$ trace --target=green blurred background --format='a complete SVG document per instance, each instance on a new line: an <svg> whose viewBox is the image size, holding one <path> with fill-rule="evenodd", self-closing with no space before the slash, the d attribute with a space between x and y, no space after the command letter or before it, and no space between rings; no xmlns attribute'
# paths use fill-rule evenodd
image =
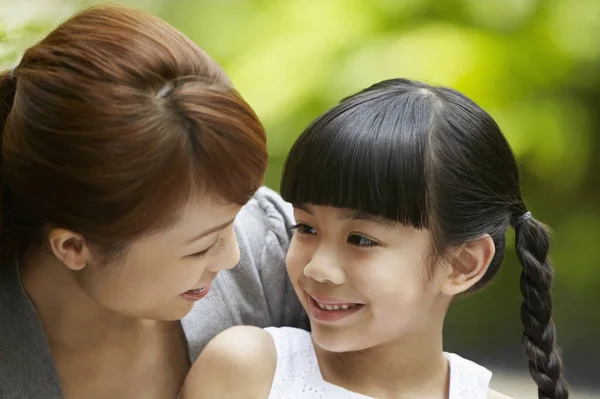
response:
<svg viewBox="0 0 600 399"><path fill-rule="evenodd" d="M117 2L151 11L180 29L221 63L247 101L252 105L267 127L271 157L266 183L276 190L284 158L295 138L310 121L345 96L379 80L392 77L407 77L456 88L472 98L495 117L512 145L520 163L526 200L535 217L549 224L554 230L552 257L556 270L554 293L555 319L570 381L576 387L600 387L600 310L596 307L600 300L600 250L600 179L594 176L600 165L597 154L600 149L600 0L195 0L132 0ZM446 348L483 363L501 375L521 375L527 371L521 347L519 264L510 248L505 264L495 283L482 293L457 302L447 319ZM0 67L9 67L18 61L23 51L68 15L98 1L36 0L0 0ZM533 398L530 386L524 395Z"/></svg>

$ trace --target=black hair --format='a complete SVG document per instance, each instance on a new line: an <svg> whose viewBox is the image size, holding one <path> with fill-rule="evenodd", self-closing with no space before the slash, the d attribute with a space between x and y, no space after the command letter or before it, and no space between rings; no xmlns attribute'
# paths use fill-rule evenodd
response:
<svg viewBox="0 0 600 399"><path fill-rule="evenodd" d="M556 332L552 317L551 285L553 270L548 260L549 240L547 227L533 218L521 218L528 212L521 193L517 163L508 142L491 116L471 100L455 90L403 79L392 79L377 83L341 101L338 105L321 115L301 134L288 155L282 176L281 193L286 201L297 204L309 204L356 209L421 229L429 229L433 238L435 254L442 254L447 246L458 245L487 233L493 240L496 251L485 275L468 292L474 292L484 287L497 273L504 257L506 229L511 225L515 228L517 255L522 265L521 288L523 299L521 314L524 330L523 338L531 374L538 386L539 399L567 399L569 394L556 342Z"/></svg>

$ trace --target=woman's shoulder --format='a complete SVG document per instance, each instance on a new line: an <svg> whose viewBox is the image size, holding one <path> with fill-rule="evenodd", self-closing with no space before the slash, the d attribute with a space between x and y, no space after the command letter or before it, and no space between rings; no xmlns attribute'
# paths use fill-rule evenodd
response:
<svg viewBox="0 0 600 399"><path fill-rule="evenodd" d="M265 398L269 394L277 363L277 355L274 343L269 333L259 328L250 326L237 326L228 329L213 338L201 353L189 372L181 392L180 399L199 399L220 397L237 398Z"/></svg>
<svg viewBox="0 0 600 399"><path fill-rule="evenodd" d="M280 195L271 189L266 187L260 187L240 212L236 220L236 226L244 232L252 236L264 237L266 233L270 232L274 233L278 240L286 244L291 234L291 227L293 224L293 210L291 205L283 200Z"/></svg>
<svg viewBox="0 0 600 399"><path fill-rule="evenodd" d="M279 194L266 187L261 187L256 192L242 208L236 217L235 224L236 233L240 250L249 256L242 256L242 263L252 263L255 268L268 270L274 267L279 268L283 261L292 236L293 216L293 209L291 205L283 200Z"/></svg>
<svg viewBox="0 0 600 399"><path fill-rule="evenodd" d="M0 260L0 359L0 398L55 398L62 397L59 381L54 368L51 352L40 321L33 305L27 296L21 285L16 258Z"/></svg>

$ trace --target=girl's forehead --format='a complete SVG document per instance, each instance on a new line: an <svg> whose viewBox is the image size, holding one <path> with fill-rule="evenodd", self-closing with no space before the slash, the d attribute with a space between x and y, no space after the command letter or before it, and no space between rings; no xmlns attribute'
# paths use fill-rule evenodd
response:
<svg viewBox="0 0 600 399"><path fill-rule="evenodd" d="M355 209L334 207L325 205L305 204L294 204L294 208L296 212L296 216L300 218L300 214L309 215L311 224L314 219L315 223L328 224L342 225L357 222L365 226L369 226L398 235L405 239L415 234L429 237L430 231L426 229L404 224L400 222L392 220L383 216L370 213Z"/></svg>
<svg viewBox="0 0 600 399"><path fill-rule="evenodd" d="M310 214L324 214L326 213L337 216L337 219L341 221L350 221L355 220L368 221L384 225L391 226L399 225L399 223L386 217L357 209L349 208L342 208L324 205L304 204L294 204L294 209L301 210Z"/></svg>

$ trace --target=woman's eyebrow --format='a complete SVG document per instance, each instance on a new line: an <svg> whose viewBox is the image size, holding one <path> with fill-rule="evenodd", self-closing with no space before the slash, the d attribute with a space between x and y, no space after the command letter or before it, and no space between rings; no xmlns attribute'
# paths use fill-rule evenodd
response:
<svg viewBox="0 0 600 399"><path fill-rule="evenodd" d="M185 242L186 245L209 235L215 232L223 229L227 227L233 223L235 219L236 218L234 218L229 221L213 227L197 235L190 239Z"/></svg>

